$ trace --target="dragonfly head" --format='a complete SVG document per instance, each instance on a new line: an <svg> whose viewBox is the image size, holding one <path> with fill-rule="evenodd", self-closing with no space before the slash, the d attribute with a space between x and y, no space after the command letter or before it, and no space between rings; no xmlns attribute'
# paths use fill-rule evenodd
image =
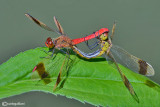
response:
<svg viewBox="0 0 160 107"><path fill-rule="evenodd" d="M51 38L52 37L48 37L45 43L45 45L49 48L53 48L55 46Z"/></svg>
<svg viewBox="0 0 160 107"><path fill-rule="evenodd" d="M103 33L101 36L100 34L100 39L105 41L106 40L108 39L108 32Z"/></svg>

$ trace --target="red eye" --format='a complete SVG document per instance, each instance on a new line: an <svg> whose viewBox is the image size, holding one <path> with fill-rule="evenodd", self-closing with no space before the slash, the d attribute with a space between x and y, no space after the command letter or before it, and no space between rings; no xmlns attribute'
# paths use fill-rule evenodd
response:
<svg viewBox="0 0 160 107"><path fill-rule="evenodd" d="M45 43L45 45L49 48L53 48L54 46L53 42L51 38L52 37L48 37Z"/></svg>

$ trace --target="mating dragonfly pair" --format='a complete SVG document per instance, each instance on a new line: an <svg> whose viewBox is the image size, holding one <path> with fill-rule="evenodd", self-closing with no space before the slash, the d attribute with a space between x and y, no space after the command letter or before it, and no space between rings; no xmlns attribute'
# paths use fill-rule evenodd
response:
<svg viewBox="0 0 160 107"><path fill-rule="evenodd" d="M133 71L143 75L149 76L153 76L154 74L154 70L151 65L143 60L136 57L128 53L128 52L121 48L117 46L112 44L112 40L114 35L115 27L115 22L112 29L112 33L109 37L109 34L108 36L109 30L108 28L103 28L97 31L92 34L82 38L72 39L71 39L65 34L63 29L61 25L58 20L54 17L54 21L59 31L53 29L47 26L47 25L28 14L25 14L28 18L32 20L41 27L49 31L55 32L61 35L57 38L53 39L51 37L47 38L46 42L45 43L48 48L53 51L52 55L55 54L55 49L57 49L63 52L68 55L69 55L69 52L61 49L68 47L70 48L76 53L80 56L88 59L97 57L102 55L105 54L107 60L109 57L114 63L117 69L121 76L123 82L126 87L134 98L138 101L140 101L139 100L131 84L123 72L122 72L117 63L118 59L120 62L118 63L120 63ZM100 40L99 41L91 45L88 45L88 41L87 44L87 46L91 49L99 45L97 44L100 44L100 47L101 48L91 53L85 53L76 47L77 44L87 41L94 38L98 38ZM44 66L42 62L38 64L37 64L33 70L33 72L36 71L40 77L42 81L43 80L49 77L50 72L46 71ZM56 83L53 89L54 91L56 88L61 80L62 69L64 65L66 58L67 58L66 56L64 61L64 62L63 62L59 73L57 79ZM47 80L46 83L47 84L51 82L51 80Z"/></svg>

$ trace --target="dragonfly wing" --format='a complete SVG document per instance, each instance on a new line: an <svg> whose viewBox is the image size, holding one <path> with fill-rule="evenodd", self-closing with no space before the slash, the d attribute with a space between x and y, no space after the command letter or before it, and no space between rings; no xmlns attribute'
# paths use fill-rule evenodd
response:
<svg viewBox="0 0 160 107"><path fill-rule="evenodd" d="M60 82L64 83L65 79L65 77L62 81L61 77L68 76L68 72L71 68L73 64L74 60L74 57L70 58L69 53L65 54L61 53L55 53L52 57L52 52L49 52L47 57L43 57L45 58L35 66L32 73L32 79L34 79L38 80L43 81L45 85L51 83L52 81L56 81L56 82L53 89L54 92L57 86L58 86ZM61 84L60 87L64 85L62 84ZM63 50L64 52L66 51L64 50ZM60 72L57 72L58 71ZM56 77L56 80L55 79Z"/></svg>
<svg viewBox="0 0 160 107"><path fill-rule="evenodd" d="M112 28L112 33L110 37L112 41L114 35L116 24L115 20Z"/></svg>
<svg viewBox="0 0 160 107"><path fill-rule="evenodd" d="M60 84L60 88L64 86L63 85L67 78L69 70L71 69L74 63L76 57L75 56L75 55L71 57L70 56L70 52L71 54L70 50L66 49L65 53L65 57L63 57L63 64L62 62L61 67L59 71L59 74L58 74L56 82L53 88L53 90L54 92L61 81L62 81L61 86ZM65 73L66 76L67 77L62 80L61 78L63 73L64 74Z"/></svg>
<svg viewBox="0 0 160 107"><path fill-rule="evenodd" d="M134 90L131 84L125 75L121 70L118 65L114 57L111 52L110 52L108 56L110 57L116 66L118 71L120 74L124 84L126 86L130 93L137 102L139 102L139 99ZM104 56L107 56L107 52L106 55Z"/></svg>
<svg viewBox="0 0 160 107"><path fill-rule="evenodd" d="M152 66L148 63L147 62L132 55L123 49L118 46L114 45L111 47L111 52L117 61L119 63L120 63L133 71L143 75L149 76L153 76L154 74L154 70Z"/></svg>
<svg viewBox="0 0 160 107"><path fill-rule="evenodd" d="M32 16L29 14L25 14L25 16L26 16L31 20L35 22L35 23L46 30L59 33L60 32L58 32L55 30L49 27L45 24Z"/></svg>
<svg viewBox="0 0 160 107"><path fill-rule="evenodd" d="M42 62L38 63L34 68L32 74L32 79L38 79L43 81L45 83L43 84L47 84L51 82L52 82L50 78L50 74L46 71L45 66L46 65Z"/></svg>
<svg viewBox="0 0 160 107"><path fill-rule="evenodd" d="M43 57L43 60L37 64L34 68L32 72L32 74L31 78L35 80L43 81L45 85L50 83L51 82L52 82L51 76L52 78L57 68L57 64L58 64L60 63L56 60L60 60L58 59L53 60L55 59L53 58L57 55L56 53L54 57L52 55L51 57L52 53L51 51L50 53L46 53L49 55L47 57Z"/></svg>
<svg viewBox="0 0 160 107"><path fill-rule="evenodd" d="M56 83L54 86L53 91L55 91L56 87L57 87L61 80L62 71L65 64L66 59L66 55L65 58L63 62L60 70L57 78Z"/></svg>
<svg viewBox="0 0 160 107"><path fill-rule="evenodd" d="M58 29L61 34L64 34L64 31L61 25L58 20L57 20L55 16L54 17L54 21Z"/></svg>

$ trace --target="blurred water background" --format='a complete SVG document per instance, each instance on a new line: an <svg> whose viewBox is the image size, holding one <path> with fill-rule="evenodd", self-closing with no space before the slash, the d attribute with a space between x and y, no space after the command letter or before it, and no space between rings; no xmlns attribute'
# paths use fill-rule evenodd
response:
<svg viewBox="0 0 160 107"><path fill-rule="evenodd" d="M58 37L59 35L42 29L28 19L24 15L25 13L29 13L43 22L52 27L56 29L56 27L53 21L53 16L57 17L64 29L64 30L68 35L72 39L86 36L101 28L106 27L111 30L113 23L116 19L117 24L114 38L113 43L122 47L126 50L134 55L147 61L154 67L155 71L155 76L151 77L152 80L160 84L160 78L159 80L160 72L160 41L160 12L159 14L160 6L159 7L160 1L156 0L133 0L135 1L127 0L34 0L1 0L0 3L0 57L0 64L8 60L9 58L14 56L21 52L38 47L42 47L46 45L44 43L47 37ZM24 107L45 107L53 106L60 107L90 107L93 105L80 103L80 102L73 99L67 99L66 97L58 96L57 97L53 95L40 92L32 92L7 98L0 100L0 102L6 101L9 102L16 102L18 101L27 103ZM83 43L78 45L84 52L89 52L87 46Z"/></svg>

